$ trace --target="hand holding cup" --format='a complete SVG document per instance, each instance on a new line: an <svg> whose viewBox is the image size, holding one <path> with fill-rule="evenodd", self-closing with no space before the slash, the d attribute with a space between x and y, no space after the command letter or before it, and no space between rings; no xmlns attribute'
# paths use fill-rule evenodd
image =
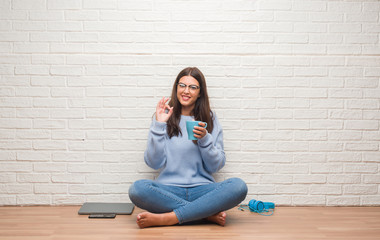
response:
<svg viewBox="0 0 380 240"><path fill-rule="evenodd" d="M207 128L207 123L199 121L187 121L186 124L187 131L189 140L197 140L203 138L207 133L206 126Z"/></svg>

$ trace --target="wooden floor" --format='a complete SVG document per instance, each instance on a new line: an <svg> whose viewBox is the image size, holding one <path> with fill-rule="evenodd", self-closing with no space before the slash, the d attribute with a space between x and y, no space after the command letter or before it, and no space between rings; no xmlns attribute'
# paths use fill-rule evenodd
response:
<svg viewBox="0 0 380 240"><path fill-rule="evenodd" d="M342 239L346 240L357 239L363 240L372 239L380 240L380 207L277 207L274 214L268 217L245 211L240 211L236 208L227 211L227 222L225 227L212 224L206 224L188 225L139 229L135 222L136 215L143 210L135 209L132 215L119 215L114 219L90 219L86 216L76 214L81 206L64 206L52 207L41 206L37 207L0 207L0 240L42 240L46 239L53 240L92 240L139 239L143 240L156 239L174 239L179 240L186 239L216 239L220 240L229 239L249 240L296 239Z"/></svg>

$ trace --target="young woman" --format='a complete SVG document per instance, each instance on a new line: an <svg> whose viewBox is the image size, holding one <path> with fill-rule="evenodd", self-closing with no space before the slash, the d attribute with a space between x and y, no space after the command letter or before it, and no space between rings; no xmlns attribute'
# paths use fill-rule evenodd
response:
<svg viewBox="0 0 380 240"><path fill-rule="evenodd" d="M158 102L155 115L149 131L147 148L144 155L144 159L147 165L154 169L160 169L160 174L156 180L138 180L129 188L129 197L135 205L148 211L137 215L137 223L140 228L180 224L197 220L205 219L223 226L225 225L226 217L225 211L237 205L246 198L247 186L241 179L237 178L228 179L222 182L215 182L212 174L220 170L225 164L225 156L223 142L223 134L221 126L215 114L210 108L205 79L201 71L197 67L183 69L178 75L174 83L170 100L167 105L169 98L163 98ZM190 141L186 130L186 121L203 121L193 129L194 135L198 140Z"/></svg>

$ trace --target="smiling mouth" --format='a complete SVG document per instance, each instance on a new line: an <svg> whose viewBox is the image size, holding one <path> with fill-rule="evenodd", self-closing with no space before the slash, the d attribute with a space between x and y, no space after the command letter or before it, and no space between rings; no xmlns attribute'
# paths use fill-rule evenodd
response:
<svg viewBox="0 0 380 240"><path fill-rule="evenodd" d="M190 98L190 96L182 96L182 98L184 101L188 101Z"/></svg>

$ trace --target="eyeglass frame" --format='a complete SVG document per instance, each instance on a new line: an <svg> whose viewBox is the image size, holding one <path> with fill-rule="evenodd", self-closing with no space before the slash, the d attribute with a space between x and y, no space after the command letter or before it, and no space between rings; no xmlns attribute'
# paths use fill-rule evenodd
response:
<svg viewBox="0 0 380 240"><path fill-rule="evenodd" d="M200 89L200 86L196 85L187 85L181 82L179 82L175 85L178 85L176 86L184 89L186 89L188 86L190 91L194 91L195 93L195 91ZM195 89L193 88L191 87L195 87ZM184 86L181 86L182 85Z"/></svg>

